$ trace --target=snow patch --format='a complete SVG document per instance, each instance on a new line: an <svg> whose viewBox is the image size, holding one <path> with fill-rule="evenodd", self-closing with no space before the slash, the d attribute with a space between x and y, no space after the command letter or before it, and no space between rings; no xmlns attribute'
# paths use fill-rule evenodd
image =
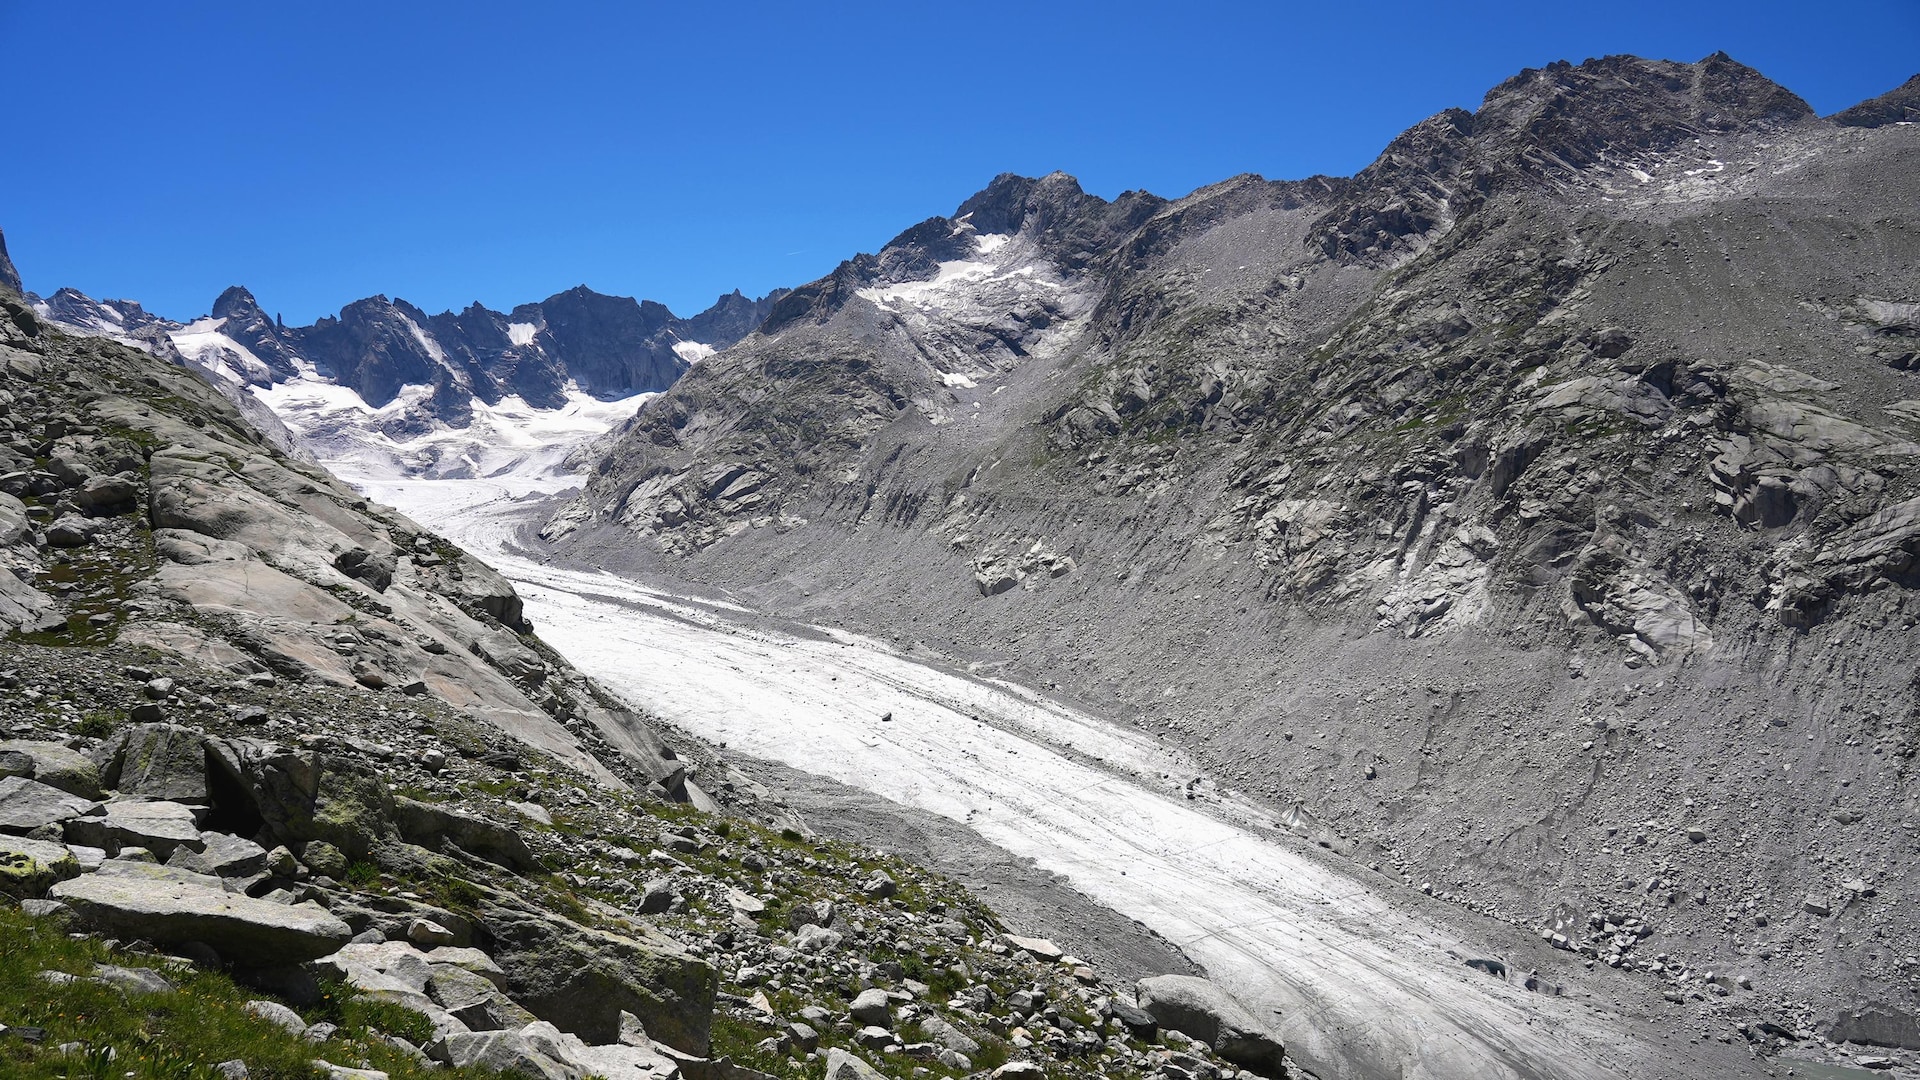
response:
<svg viewBox="0 0 1920 1080"><path fill-rule="evenodd" d="M507 331L510 342L515 346L526 346L532 343L539 329L535 324L517 322L508 324Z"/></svg>
<svg viewBox="0 0 1920 1080"><path fill-rule="evenodd" d="M198 319L178 329L169 331L169 337L182 355L193 359L212 372L236 384L269 380L272 376L271 369L247 348L223 333L225 318L209 318Z"/></svg>
<svg viewBox="0 0 1920 1080"><path fill-rule="evenodd" d="M941 377L944 384L950 388L974 388L978 385L974 380L965 375L958 373L942 373Z"/></svg>
<svg viewBox="0 0 1920 1080"><path fill-rule="evenodd" d="M671 347L673 352L684 362L691 366L696 364L714 355L718 351L710 345L704 343L691 341L677 341Z"/></svg>
<svg viewBox="0 0 1920 1080"><path fill-rule="evenodd" d="M435 339L409 317L396 309L393 313L403 321L417 342L435 362L444 364L446 360L445 351Z"/></svg>
<svg viewBox="0 0 1920 1080"><path fill-rule="evenodd" d="M982 255L991 255L1006 245L1013 238L1008 234L982 234L976 237L977 252Z"/></svg>

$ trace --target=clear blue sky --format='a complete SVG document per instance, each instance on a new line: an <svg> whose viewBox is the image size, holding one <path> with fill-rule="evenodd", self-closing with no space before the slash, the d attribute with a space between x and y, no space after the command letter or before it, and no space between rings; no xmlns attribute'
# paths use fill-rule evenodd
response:
<svg viewBox="0 0 1920 1080"><path fill-rule="evenodd" d="M810 280L927 216L947 212L999 172L1069 171L1099 195L1140 187L1168 197L1249 170L1274 178L1355 172L1402 129L1448 106L1475 107L1486 89L1523 67L1621 52L1692 61L1722 48L1830 112L1888 90L1920 69L1920 1L1805 2L1423 3L875 3L112 3L0 1L0 88L8 121L0 173L0 223L29 289L137 299L173 318L202 314L225 285L248 284L267 310L302 324L373 292L405 297L432 312L478 300L500 309L583 283L603 291L655 298L688 315L735 286L753 294Z"/></svg>

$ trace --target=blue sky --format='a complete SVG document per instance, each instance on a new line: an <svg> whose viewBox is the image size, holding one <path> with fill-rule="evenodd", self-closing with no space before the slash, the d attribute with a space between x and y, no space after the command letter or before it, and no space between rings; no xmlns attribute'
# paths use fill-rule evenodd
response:
<svg viewBox="0 0 1920 1080"><path fill-rule="evenodd" d="M225 285L248 284L267 310L302 324L373 292L404 297L433 312L477 300L500 309L583 283L603 291L655 298L688 315L735 286L753 294L810 280L931 214L946 213L1000 172L1068 171L1098 195L1139 187L1171 197L1243 171L1277 178L1357 171L1402 129L1448 106L1474 107L1487 88L1525 67L1621 52L1692 61L1722 48L1830 112L1890 89L1920 69L1920 2L1456 3L1021 3L451 4L110 3L0 1L0 92L7 103L7 151L0 165L0 223L29 289L131 298L174 318L202 314Z"/></svg>

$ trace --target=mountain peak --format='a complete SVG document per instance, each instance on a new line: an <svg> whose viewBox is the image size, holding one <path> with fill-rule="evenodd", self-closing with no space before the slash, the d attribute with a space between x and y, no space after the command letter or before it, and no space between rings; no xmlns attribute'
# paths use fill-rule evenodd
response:
<svg viewBox="0 0 1920 1080"><path fill-rule="evenodd" d="M0 231L0 287L8 288L16 292L23 292L23 285L18 273L8 254L3 231Z"/></svg>
<svg viewBox="0 0 1920 1080"><path fill-rule="evenodd" d="M216 318L244 318L262 312L251 291L242 286L234 285L224 290L214 302L210 314Z"/></svg>
<svg viewBox="0 0 1920 1080"><path fill-rule="evenodd" d="M1916 74L1899 87L1835 114L1830 118L1838 125L1859 127L1879 127L1897 123L1920 122L1920 74Z"/></svg>

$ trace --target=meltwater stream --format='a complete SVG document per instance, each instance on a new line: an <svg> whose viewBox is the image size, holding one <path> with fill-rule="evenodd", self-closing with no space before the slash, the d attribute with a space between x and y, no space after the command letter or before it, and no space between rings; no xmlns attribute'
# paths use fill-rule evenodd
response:
<svg viewBox="0 0 1920 1080"><path fill-rule="evenodd" d="M1138 733L1062 707L1015 686L943 671L903 658L879 643L824 629L816 636L786 636L751 627L723 604L690 601L611 575L543 565L512 551L512 496L530 490L527 482L362 479L359 485L488 560L518 586L542 636L584 671L688 732L968 825L989 842L1069 879L1080 892L1164 935L1242 999L1272 1013L1292 1055L1327 1078L1602 1078L1652 1074L1628 1063L1620 1031L1589 1005L1539 996L1461 965L1472 946L1390 897L1390 887L1345 876L1257 829L1164 792L1160 774L1195 775L1179 754Z"/></svg>

